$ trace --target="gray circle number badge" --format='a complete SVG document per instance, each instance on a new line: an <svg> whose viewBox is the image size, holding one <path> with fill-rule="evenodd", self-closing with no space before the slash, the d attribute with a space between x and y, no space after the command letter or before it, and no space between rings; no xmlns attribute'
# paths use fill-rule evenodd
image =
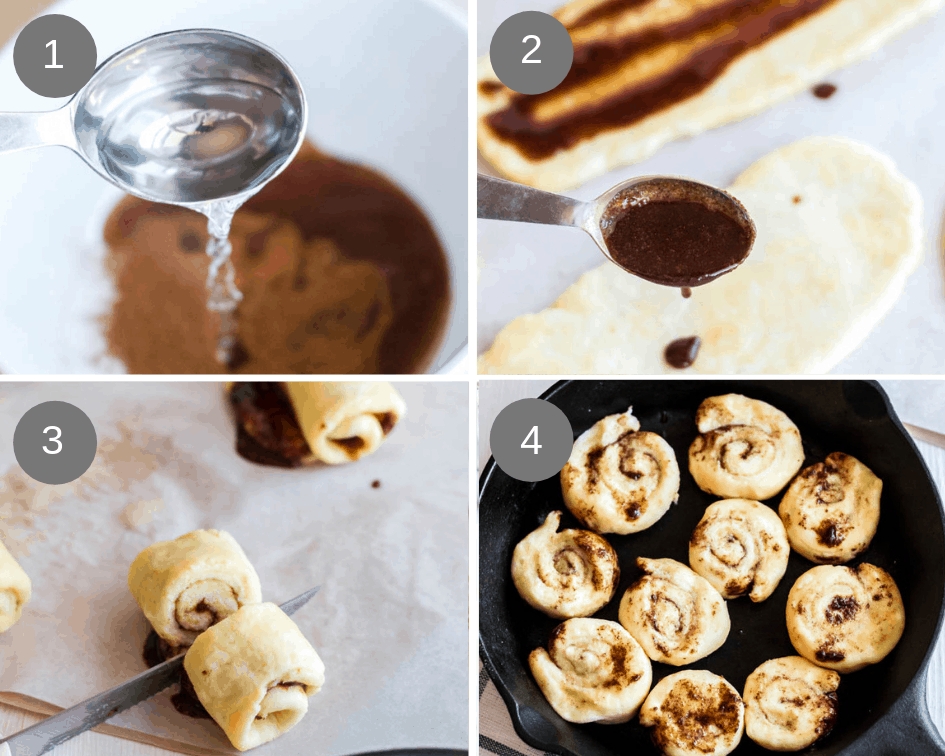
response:
<svg viewBox="0 0 945 756"><path fill-rule="evenodd" d="M566 28L551 15L537 11L526 11L511 16L500 25L493 36L490 47L490 60L496 75L504 85L521 94L535 95L550 91L563 81L571 67L574 53L572 41Z"/></svg>
<svg viewBox="0 0 945 756"><path fill-rule="evenodd" d="M89 31L77 20L61 14L50 14L35 19L26 26L17 37L14 48L14 67L22 83L34 92L44 97L55 98L70 96L76 93L88 82L95 70L97 57L96 45Z"/></svg>
<svg viewBox="0 0 945 756"><path fill-rule="evenodd" d="M37 405L24 414L15 428L13 442L16 460L24 471L32 478L42 483L53 485L69 483L83 475L94 461L97 448L97 436L91 420L81 409L63 401L49 401Z"/></svg>
<svg viewBox="0 0 945 756"><path fill-rule="evenodd" d="M558 474L568 461L573 444L572 427L564 412L556 406L542 399L524 399L512 403L503 409L494 421L490 434L491 449L497 464L508 475L518 480L532 482L543 480Z"/></svg>

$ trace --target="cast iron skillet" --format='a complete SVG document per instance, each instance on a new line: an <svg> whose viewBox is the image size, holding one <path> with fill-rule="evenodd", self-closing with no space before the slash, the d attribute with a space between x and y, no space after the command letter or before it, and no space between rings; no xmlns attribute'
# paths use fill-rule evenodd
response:
<svg viewBox="0 0 945 756"><path fill-rule="evenodd" d="M679 502L652 528L629 536L606 536L618 552L622 573L616 597L595 616L616 621L620 596L640 574L634 563L635 556L670 557L688 565L688 538L708 504L718 499L699 490L688 472L687 448L697 433L693 415L705 397L733 392L764 400L784 411L799 427L805 447L805 466L820 461L833 450L850 453L870 467L884 482L880 528L869 549L850 564L869 562L890 571L902 592L907 618L904 636L893 652L880 663L843 677L839 689L839 718L832 732L804 753L827 755L862 756L878 754L945 755L945 744L929 718L926 697L927 663L942 623L945 592L945 525L941 500L916 447L900 423L884 392L876 383L856 381L561 381L542 396L563 410L571 422L575 437L605 416L632 408L643 429L659 433L673 446L682 472ZM527 655L544 643L558 622L532 609L518 595L509 576L513 546L542 522L549 510L563 509L562 527L581 527L564 506L557 476L535 484L512 480L490 459L480 478L480 655L509 709L517 734L532 746L564 756L620 756L657 753L646 730L636 720L620 725L573 725L559 718L543 697L528 670ZM792 551L786 575L770 599L755 605L746 597L727 602L733 627L723 648L686 668L713 670L742 691L748 674L766 659L795 654L788 637L784 614L788 592L799 575L815 565ZM734 753L738 756L771 754L745 737ZM653 683L680 668L653 663ZM766 503L776 508L780 495Z"/></svg>

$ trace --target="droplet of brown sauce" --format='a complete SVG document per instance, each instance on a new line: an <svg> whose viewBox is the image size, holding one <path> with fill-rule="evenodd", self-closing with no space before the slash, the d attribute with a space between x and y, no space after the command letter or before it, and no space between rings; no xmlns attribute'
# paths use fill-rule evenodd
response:
<svg viewBox="0 0 945 756"><path fill-rule="evenodd" d="M828 99L834 95L837 90L837 86L829 83L822 83L815 86L812 90L814 96L820 99Z"/></svg>
<svg viewBox="0 0 945 756"><path fill-rule="evenodd" d="M701 345L701 339L697 335L688 337L676 339L668 344L664 351L664 356L667 363L672 367L678 369L684 369L689 367L694 363Z"/></svg>
<svg viewBox="0 0 945 756"><path fill-rule="evenodd" d="M690 298L692 295L692 289L689 287L682 287L681 290L682 297L686 299Z"/></svg>

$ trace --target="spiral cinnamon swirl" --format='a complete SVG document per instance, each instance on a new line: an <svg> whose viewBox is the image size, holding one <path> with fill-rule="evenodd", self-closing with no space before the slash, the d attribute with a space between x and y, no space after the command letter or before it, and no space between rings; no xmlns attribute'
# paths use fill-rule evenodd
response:
<svg viewBox="0 0 945 756"><path fill-rule="evenodd" d="M854 568L843 566L817 566L800 576L789 593L786 613L787 625L790 639L798 653L815 664L843 673L855 671L881 660L896 646L904 631L905 613L900 593L892 577L884 569L865 563Z"/></svg>
<svg viewBox="0 0 945 756"><path fill-rule="evenodd" d="M534 608L556 618L589 617L613 598L619 579L619 569L616 552L603 537L586 530L569 529L557 532L562 513L554 510L546 518L544 524L524 538L514 549L511 569L513 581L521 597Z"/></svg>
<svg viewBox="0 0 945 756"><path fill-rule="evenodd" d="M766 661L752 672L747 679L744 692L745 712L745 731L749 738L768 750L779 751L798 751L811 745L831 731L837 716L837 691L841 676L836 672L824 669L799 656L790 656Z"/></svg>
<svg viewBox="0 0 945 756"><path fill-rule="evenodd" d="M654 433L639 431L640 426L630 407L627 412L604 417L575 441L570 458L561 472L562 493L567 507L583 525L597 532L627 534L642 531L657 522L677 499L680 480L679 469L673 449L663 438Z"/></svg>
<svg viewBox="0 0 945 756"><path fill-rule="evenodd" d="M799 553L812 561L823 564L839 564L848 562L866 549L875 535L879 521L882 481L866 466L850 455L837 452L828 455L824 461L804 469L794 480L782 499L779 512L792 547Z"/></svg>
<svg viewBox="0 0 945 756"><path fill-rule="evenodd" d="M20 619L24 606L30 601L32 588L30 579L1 541L0 544L0 633L7 631Z"/></svg>
<svg viewBox="0 0 945 756"><path fill-rule="evenodd" d="M741 741L745 723L745 706L736 689L723 678L705 670L686 670L666 676L655 686L646 699L640 711L640 723L645 727L653 727L652 738L655 745L667 756L725 756L733 751Z"/></svg>
<svg viewBox="0 0 945 756"><path fill-rule="evenodd" d="M129 570L128 583L133 596L158 635L172 647L189 647L198 635L245 605L259 603L261 599L261 588L257 574L238 543L226 532L214 530L197 530L169 541L152 544L136 557Z"/></svg>
<svg viewBox="0 0 945 756"><path fill-rule="evenodd" d="M717 502L709 506L690 538L689 559L692 569L708 581L728 600L748 594L753 602L763 601L771 595L786 571L790 550L786 533L779 517L772 509L756 501L744 499L730 499Z"/></svg>
<svg viewBox="0 0 945 756"><path fill-rule="evenodd" d="M730 620L726 604L719 592L707 581L688 567L672 559L649 559L640 557L635 562L646 574L629 587L622 598L619 609L619 621L640 644L651 660L679 666L704 658L722 646L727 638L730 628Z"/></svg>
<svg viewBox="0 0 945 756"><path fill-rule="evenodd" d="M637 713L650 688L652 677L651 663L635 639L618 623L590 618L568 619L552 632L547 649L537 648L529 656L530 668L544 696L559 715L568 722L614 724L628 721Z"/></svg>
<svg viewBox="0 0 945 756"><path fill-rule="evenodd" d="M768 499L784 488L801 467L804 457L800 433L792 421L781 411L762 401L735 394L706 398L696 412L696 423L700 434L689 448L689 469L699 487L704 491L726 498Z"/></svg>

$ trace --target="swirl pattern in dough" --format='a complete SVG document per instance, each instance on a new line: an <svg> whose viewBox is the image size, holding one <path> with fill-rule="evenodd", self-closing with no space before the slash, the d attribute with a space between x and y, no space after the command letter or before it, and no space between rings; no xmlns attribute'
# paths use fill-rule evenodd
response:
<svg viewBox="0 0 945 756"><path fill-rule="evenodd" d="M645 727L653 727L652 738L655 745L667 756L725 756L733 751L741 741L745 724L745 706L736 689L723 678L705 670L684 670L665 677L651 691L640 710L640 723Z"/></svg>
<svg viewBox="0 0 945 756"><path fill-rule="evenodd" d="M841 676L836 672L824 669L796 655L766 661L752 672L747 679L744 692L746 733L750 739L767 749L780 752L801 750L811 745L831 731L837 716L837 691Z"/></svg>
<svg viewBox="0 0 945 756"><path fill-rule="evenodd" d="M824 461L804 469L793 481L781 501L779 511L792 547L799 553L812 561L823 564L841 564L849 561L864 551L869 545L876 532L879 520L882 482L871 470L852 456L836 452L828 455Z"/></svg>
<svg viewBox="0 0 945 756"><path fill-rule="evenodd" d="M719 592L707 581L688 567L672 559L657 559L637 558L636 563L646 574L629 587L622 598L619 609L619 621L640 644L651 660L677 666L691 663L707 656L722 646L727 638L730 628L730 620L726 604Z"/></svg>
<svg viewBox="0 0 945 756"><path fill-rule="evenodd" d="M581 435L575 442L569 460L561 472L562 493L567 507L583 525L597 532L627 534L642 531L657 522L677 499L680 480L679 469L673 449L662 437L654 433L640 431L639 421L633 416L631 407L627 412L605 417Z"/></svg>
<svg viewBox="0 0 945 756"><path fill-rule="evenodd" d="M546 518L544 524L527 536L514 548L511 569L513 581L521 597L534 608L556 618L586 617L591 615L611 600L616 592L620 572L616 553L610 544L601 536L586 530L567 529L557 533L562 513L554 510Z"/></svg>
<svg viewBox="0 0 945 756"><path fill-rule="evenodd" d="M689 469L699 487L704 491L726 498L768 499L782 490L801 467L804 457L800 433L792 421L780 410L762 401L735 394L710 397L703 401L696 413L696 423L700 434L689 448Z"/></svg>
<svg viewBox="0 0 945 756"><path fill-rule="evenodd" d="M730 499L717 502L709 506L690 538L689 559L692 569L708 581L728 600L748 594L753 602L760 602L768 598L776 588L787 568L790 550L786 533L779 517L772 509L756 501L744 499Z"/></svg>
<svg viewBox="0 0 945 756"><path fill-rule="evenodd" d="M884 569L865 563L854 568L843 566L816 566L800 576L789 593L786 616L790 640L799 654L815 664L843 673L855 671L884 659L897 644L904 632L905 612L900 593L893 579Z"/></svg>
<svg viewBox="0 0 945 756"><path fill-rule="evenodd" d="M568 722L613 724L625 722L635 716L648 692L652 681L651 664L641 647L625 629L615 622L590 618L568 619L553 631L547 649L537 648L529 655L529 665L542 693L557 713Z"/></svg>

